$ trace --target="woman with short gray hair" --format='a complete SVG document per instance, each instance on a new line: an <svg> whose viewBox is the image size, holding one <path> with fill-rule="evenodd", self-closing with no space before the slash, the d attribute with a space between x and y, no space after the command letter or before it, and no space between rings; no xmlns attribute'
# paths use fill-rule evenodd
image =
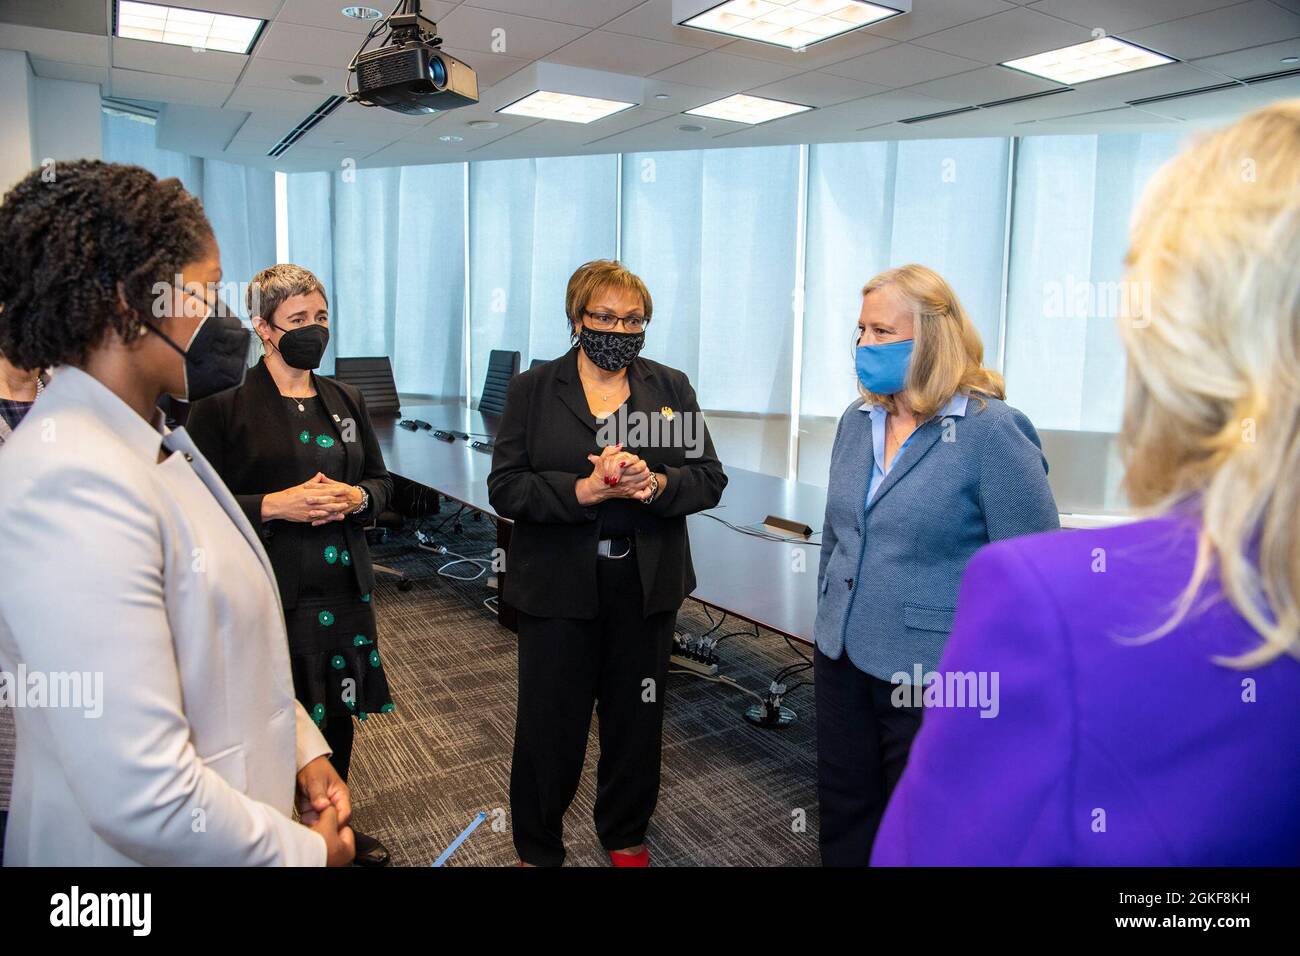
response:
<svg viewBox="0 0 1300 956"><path fill-rule="evenodd" d="M224 480L261 536L275 571L285 615L296 696L321 729L332 750L330 759L342 779L347 779L354 739L354 717L361 721L394 709L377 645L376 623L371 600L374 576L364 528L391 500L392 486L362 395L355 387L314 373L321 363L330 336L326 291L315 275L300 266L279 263L254 277L248 292L249 313L266 353L239 388L194 405L187 426L193 439ZM357 865L383 866L389 854L379 841L356 830Z"/></svg>

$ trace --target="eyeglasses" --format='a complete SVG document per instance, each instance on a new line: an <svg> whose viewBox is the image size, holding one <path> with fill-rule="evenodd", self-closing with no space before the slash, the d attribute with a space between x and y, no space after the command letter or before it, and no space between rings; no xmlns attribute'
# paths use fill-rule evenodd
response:
<svg viewBox="0 0 1300 956"><path fill-rule="evenodd" d="M591 322L592 327L598 331L612 331L621 324L624 330L631 333L638 333L644 331L650 320L642 316L632 316L620 317L606 312L592 312L584 310L584 314Z"/></svg>

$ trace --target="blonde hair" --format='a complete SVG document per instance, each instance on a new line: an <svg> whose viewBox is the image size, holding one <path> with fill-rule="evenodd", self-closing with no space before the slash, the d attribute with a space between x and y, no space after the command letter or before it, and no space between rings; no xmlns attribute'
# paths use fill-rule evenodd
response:
<svg viewBox="0 0 1300 956"><path fill-rule="evenodd" d="M579 267L569 280L566 295L566 312L570 325L570 333L574 336L574 329L582 322L582 315L593 296L606 289L611 288L631 293L640 297L643 304L644 317L649 320L653 313L653 300L643 280L615 260L594 260Z"/></svg>
<svg viewBox="0 0 1300 956"><path fill-rule="evenodd" d="M1216 568L1225 595L1264 641L1255 651L1218 662L1244 668L1259 666L1287 653L1300 658L1300 100L1292 99L1255 112L1194 144L1164 166L1144 195L1133 226L1127 263L1129 287L1149 290L1119 323L1129 360L1129 378L1121 446L1126 464L1125 486L1132 504L1158 514L1186 501L1199 507L1200 530L1194 570L1171 618L1151 636L1167 635L1189 612Z"/></svg>
<svg viewBox="0 0 1300 956"><path fill-rule="evenodd" d="M864 297L879 289L892 288L912 312L914 320L914 347L905 387L912 412L923 421L933 416L960 390L982 401L987 397L1005 399L1005 388L1002 375L983 366L983 341L952 288L937 272L922 265L910 264L882 272L866 283L862 293ZM884 406L891 414L896 411L895 396L876 395L859 386L859 390L865 400Z"/></svg>

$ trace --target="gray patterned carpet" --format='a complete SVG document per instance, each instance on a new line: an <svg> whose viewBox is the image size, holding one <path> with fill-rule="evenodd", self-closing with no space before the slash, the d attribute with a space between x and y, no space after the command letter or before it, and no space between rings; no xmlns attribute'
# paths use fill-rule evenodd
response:
<svg viewBox="0 0 1300 956"><path fill-rule="evenodd" d="M372 718L359 728L350 781L360 827L384 840L398 866L428 866L481 810L490 816L448 861L448 866L502 866L516 863L508 827L508 786L516 681L515 638L482 602L496 593L483 582L457 583L435 573L449 559L415 549L409 530L374 548L375 561L403 570L415 583L407 593L385 580L376 590L382 652L397 712ZM733 688L678 674L669 679L664 740L663 777L658 809L647 838L655 866L816 865L815 740L811 682L792 691L788 703L800 716L793 726L773 732L750 725L740 716L754 699ZM778 670L800 660L780 637L729 619L717 633L737 632L721 643L722 673L748 689L762 693ZM582 783L566 819L567 865L608 866L591 822L597 750L594 718ZM495 531L486 517L476 521L466 515L460 533L451 522L433 535L436 542L461 555L484 558L495 545ZM699 634L712 627L701 606L689 600L678 621L679 629ZM435 531L453 512L445 505L443 514L424 521L426 531ZM812 678L809 670L788 680L789 685ZM472 573L465 564L450 572Z"/></svg>

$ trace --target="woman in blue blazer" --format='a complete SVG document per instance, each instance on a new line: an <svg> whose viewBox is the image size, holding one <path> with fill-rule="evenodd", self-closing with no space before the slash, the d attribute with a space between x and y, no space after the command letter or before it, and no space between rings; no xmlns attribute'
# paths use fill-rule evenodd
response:
<svg viewBox="0 0 1300 956"><path fill-rule="evenodd" d="M862 395L841 416L832 455L820 564L815 666L821 854L824 865L866 865L886 802L903 769L922 716L917 690L936 666L951 628L960 578L970 556L990 541L1058 528L1059 519L1037 433L1025 415L1005 404L1002 377L982 364L983 348L978 334L949 285L926 266L910 265L884 272L866 284L858 327L856 363Z"/></svg>
<svg viewBox="0 0 1300 956"><path fill-rule="evenodd" d="M941 668L955 674L975 667L1000 673L1000 716L987 721L965 708L930 713L880 828L872 863L890 865L1300 866L1300 382L1300 98L1259 110L1184 152L1152 180L1135 220L1126 281L1137 309L1118 323L1130 370L1122 435L1126 492L1143 519L1115 527L1029 537L988 547L972 561L962 586L959 616Z"/></svg>

